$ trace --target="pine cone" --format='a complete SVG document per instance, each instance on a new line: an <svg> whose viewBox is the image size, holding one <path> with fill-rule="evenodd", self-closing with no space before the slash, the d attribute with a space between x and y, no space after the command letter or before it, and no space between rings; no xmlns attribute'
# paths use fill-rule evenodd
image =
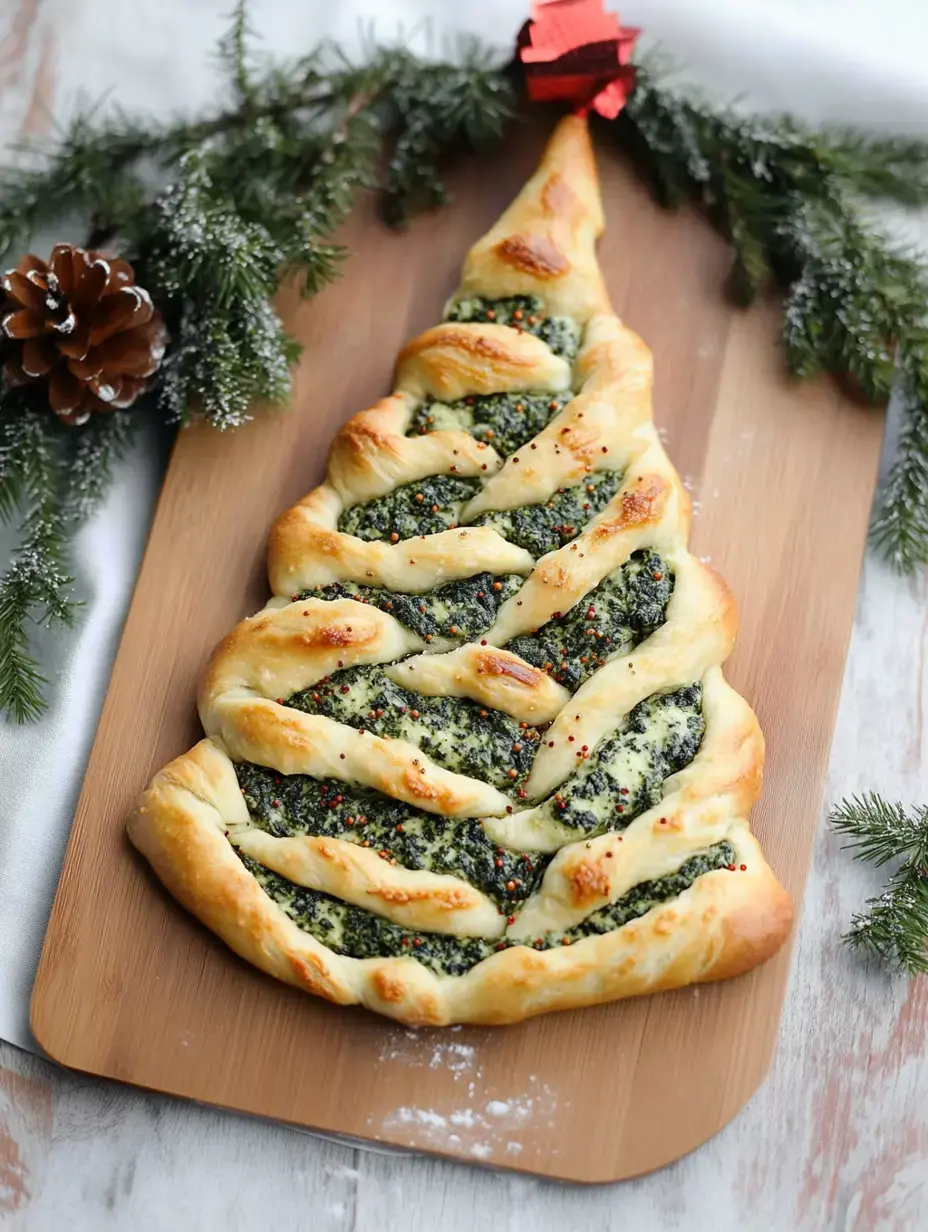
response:
<svg viewBox="0 0 928 1232"><path fill-rule="evenodd" d="M7 298L0 308L0 344L2 348L4 378L11 387L44 378L48 382L50 407L63 422L74 425L86 422L92 413L131 406L161 364L167 338L163 322L145 289L134 285L134 271L127 261L63 244L55 246L47 264L32 253L24 256L15 270L8 270L0 282Z"/></svg>

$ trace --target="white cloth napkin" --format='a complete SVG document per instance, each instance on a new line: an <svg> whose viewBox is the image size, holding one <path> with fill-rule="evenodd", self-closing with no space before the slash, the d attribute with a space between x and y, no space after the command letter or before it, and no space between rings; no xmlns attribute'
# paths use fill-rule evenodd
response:
<svg viewBox="0 0 928 1232"><path fill-rule="evenodd" d="M117 481L104 507L80 535L75 552L76 590L86 604L78 630L42 636L35 641L52 685L52 708L39 724L19 729L0 723L0 1037L35 1050L28 1026L29 995L70 824L163 472L165 450L155 430L147 430L119 469ZM619 8L625 22L643 26L697 78L728 95L747 95L753 105L788 108L815 121L842 120L913 132L928 130L928 85L923 72L928 42L924 0L883 0L876 14L865 0L631 0ZM210 52L225 23L230 0L144 0L114 5L111 0L51 0L42 6L32 37L33 55L46 38L54 56L52 110L58 120L66 118L80 96L105 97L131 110L168 115L207 107L217 99L216 67ZM329 35L356 51L372 21L379 38L401 35L421 49L439 50L458 34L472 32L508 48L528 10L528 0L471 0L465 5L423 0L319 0L294 6L291 0L251 0L251 25L261 33L265 50L287 54ZM17 83L8 77L0 95L0 138L11 140L27 110L29 82L24 72ZM0 563L14 540L0 529Z"/></svg>

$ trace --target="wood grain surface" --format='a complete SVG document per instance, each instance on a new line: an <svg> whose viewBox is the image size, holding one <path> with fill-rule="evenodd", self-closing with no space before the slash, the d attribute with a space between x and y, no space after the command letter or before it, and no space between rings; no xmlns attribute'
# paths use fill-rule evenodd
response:
<svg viewBox="0 0 928 1232"><path fill-rule="evenodd" d="M438 317L467 247L497 215L535 164L543 133L527 128L493 162L460 169L456 205L397 238L383 234L369 204L351 222L347 240L355 254L346 279L308 306L285 301L284 313L306 346L290 409L225 437L200 427L183 433L171 462L85 782L34 993L32 1028L52 1057L82 1070L309 1127L571 1180L596 1182L637 1175L679 1157L725 1126L759 1085L770 1063L787 974L788 953L739 981L548 1018L510 1029L409 1033L362 1012L323 1005L246 967L167 899L126 846L124 814L153 771L196 739L193 686L209 650L230 625L264 601L264 536L271 519L317 481L334 426L387 389L392 360L404 340ZM756 706L768 740L767 787L754 823L778 873L798 899L807 871L852 614L881 433L881 418L850 405L830 383L796 389L785 378L776 346L777 306L737 315L718 296L728 256L698 217L661 213L611 153L600 151L608 224L600 255L617 309L654 349L656 417L686 483L700 492L693 545L726 575L742 605L744 626L729 676Z"/></svg>
<svg viewBox="0 0 928 1232"><path fill-rule="evenodd" d="M825 824L820 824L794 951L779 1040L770 1076L736 1119L697 1151L665 1169L614 1188L567 1187L415 1155L384 1155L314 1138L253 1118L239 1117L68 1071L0 1042L0 1226L7 1232L86 1232L130 1228L151 1232L273 1228L288 1232L467 1232L491 1226L499 1232L541 1232L676 1229L696 1232L912 1232L928 1224L928 1055L924 1049L928 981L894 978L842 950L839 938L852 912L881 885L879 874L854 862ZM201 0L195 33L185 0L144 0L124 19L128 31L107 44L98 36L119 15L106 0L19 0L0 10L0 127L5 138L16 134L25 116L48 118L49 105L91 82L118 82L116 98L159 97L172 109L183 96L184 65L197 62L224 24L228 0ZM909 802L928 795L928 579L902 580L871 557L864 566L826 785L826 801L869 785ZM276 0L252 0L253 21L264 31ZM188 60L178 63L176 30L182 20L188 33ZM144 40L137 37L139 9L149 17ZM322 1L309 9L314 23L322 19ZM281 40L293 31L290 18L280 23ZM829 2L846 18L847 0ZM55 41L52 77L44 73Z"/></svg>

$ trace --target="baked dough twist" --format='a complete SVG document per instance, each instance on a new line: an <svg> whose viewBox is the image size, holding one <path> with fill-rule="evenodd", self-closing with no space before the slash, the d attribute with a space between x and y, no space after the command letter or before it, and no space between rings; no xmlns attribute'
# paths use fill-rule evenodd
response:
<svg viewBox="0 0 928 1232"><path fill-rule="evenodd" d="M738 616L725 582L686 551L691 505L651 423L651 354L613 313L594 252L604 222L586 122L572 116L560 122L533 177L492 230L472 248L446 321L409 342L398 359L394 393L347 422L333 443L326 481L276 522L269 543L270 603L219 644L202 679L198 703L207 738L158 774L129 820L129 834L171 892L239 954L282 980L342 1004L357 1003L410 1024L493 1023L739 974L772 955L789 931L793 908L749 831L748 816L760 790L764 741L752 709L724 682L720 666L732 647ZM456 603L475 627L458 628Z"/></svg>

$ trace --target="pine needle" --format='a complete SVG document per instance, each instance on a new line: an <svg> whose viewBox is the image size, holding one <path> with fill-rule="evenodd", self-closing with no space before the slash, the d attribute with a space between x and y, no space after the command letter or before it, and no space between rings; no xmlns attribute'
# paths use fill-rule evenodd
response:
<svg viewBox="0 0 928 1232"><path fill-rule="evenodd" d="M62 572L61 563L64 546L62 522L56 511L48 509L33 519L26 531L23 541L9 568L0 579L0 708L19 723L36 720L45 710L44 686L48 684L29 648L29 622L36 620L47 625L59 624L70 626L74 619L74 605L66 596L72 579Z"/></svg>
<svg viewBox="0 0 928 1232"><path fill-rule="evenodd" d="M888 884L880 896L867 900L865 911L854 915L844 939L849 946L867 951L910 975L928 971L928 807L920 806L909 812L899 803L889 803L873 792L845 799L834 808L829 819L836 832L851 838L849 846L858 858L880 867L890 863L896 864Z"/></svg>

